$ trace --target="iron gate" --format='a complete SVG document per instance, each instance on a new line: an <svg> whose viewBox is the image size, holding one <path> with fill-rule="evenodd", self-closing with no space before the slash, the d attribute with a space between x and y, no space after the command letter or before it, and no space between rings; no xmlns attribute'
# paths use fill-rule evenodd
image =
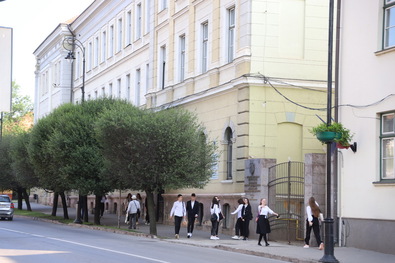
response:
<svg viewBox="0 0 395 263"><path fill-rule="evenodd" d="M304 198L304 162L287 162L278 164L269 168L268 201L268 206L280 215L278 219L275 217L269 217L272 231L271 238L281 240L286 240L290 243L292 241L303 240L304 234L304 213L305 209Z"/></svg>

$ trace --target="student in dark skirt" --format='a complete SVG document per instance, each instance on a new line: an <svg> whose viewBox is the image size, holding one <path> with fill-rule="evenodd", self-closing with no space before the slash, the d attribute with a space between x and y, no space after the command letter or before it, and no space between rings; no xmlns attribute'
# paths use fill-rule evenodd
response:
<svg viewBox="0 0 395 263"><path fill-rule="evenodd" d="M257 226L256 233L260 235L259 236L258 245L261 246L261 241L263 236L265 243L266 246L269 246L269 243L267 241L267 234L271 232L270 226L268 218L268 215L271 214L278 216L278 214L271 210L266 204L266 199L261 199L260 206L259 204L258 209Z"/></svg>

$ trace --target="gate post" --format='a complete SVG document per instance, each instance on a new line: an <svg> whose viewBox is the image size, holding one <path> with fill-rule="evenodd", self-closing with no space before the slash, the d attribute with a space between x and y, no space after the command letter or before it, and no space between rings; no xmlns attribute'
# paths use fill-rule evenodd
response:
<svg viewBox="0 0 395 263"><path fill-rule="evenodd" d="M268 193L269 173L269 168L276 164L276 159L260 159L249 159L245 161L245 176L244 191L247 198L249 198L254 218L257 215L258 211L257 211L260 199L262 198L269 199ZM250 224L250 236L255 235L255 224Z"/></svg>

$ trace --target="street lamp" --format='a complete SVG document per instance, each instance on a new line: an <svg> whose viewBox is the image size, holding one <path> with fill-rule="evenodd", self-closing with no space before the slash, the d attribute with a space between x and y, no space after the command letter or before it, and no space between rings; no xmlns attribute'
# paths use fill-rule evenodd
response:
<svg viewBox="0 0 395 263"><path fill-rule="evenodd" d="M334 253L334 233L333 228L334 220L331 213L332 211L332 206L331 197L332 193L331 186L332 182L331 173L331 145L330 141L327 145L327 153L326 151L327 159L327 180L326 199L327 197L326 206L326 217L324 221L325 246L324 251L324 256L318 261L329 263L338 263L339 261L335 258ZM327 96L327 125L329 126L331 124L332 98L332 75L333 41L333 34L334 0L329 0L329 15L328 50L328 67Z"/></svg>
<svg viewBox="0 0 395 263"><path fill-rule="evenodd" d="M81 99L82 103L85 101L85 48L83 44L77 39L74 37L66 37L63 42L63 47L67 50L69 51L65 59L69 60L69 61L73 62L75 59L74 53L75 47L77 47L82 51L83 61L83 67L82 72L83 70L81 91L82 95Z"/></svg>

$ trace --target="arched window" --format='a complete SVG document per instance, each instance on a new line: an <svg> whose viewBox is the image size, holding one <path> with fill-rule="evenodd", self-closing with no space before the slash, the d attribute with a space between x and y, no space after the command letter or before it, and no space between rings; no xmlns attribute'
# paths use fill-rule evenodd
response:
<svg viewBox="0 0 395 263"><path fill-rule="evenodd" d="M232 157L233 141L232 143L233 134L232 130L229 126L225 131L225 140L227 144L226 145L226 179L228 180L232 180Z"/></svg>

